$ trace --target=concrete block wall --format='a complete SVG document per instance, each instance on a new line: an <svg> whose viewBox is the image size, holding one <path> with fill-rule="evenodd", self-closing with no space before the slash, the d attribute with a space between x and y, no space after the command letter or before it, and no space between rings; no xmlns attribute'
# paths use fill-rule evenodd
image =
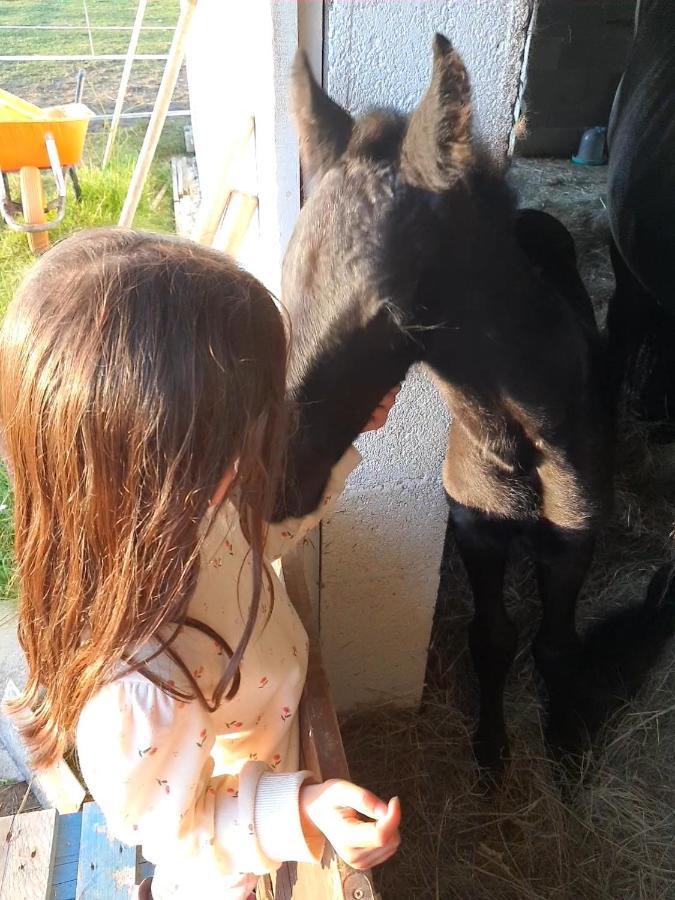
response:
<svg viewBox="0 0 675 900"><path fill-rule="evenodd" d="M636 0L540 0L529 56L525 101L527 133L516 145L517 153L528 156L568 156L576 151L581 134L588 127L607 124L614 94L623 70L632 39Z"/></svg>
<svg viewBox="0 0 675 900"><path fill-rule="evenodd" d="M322 529L320 622L324 657L339 710L388 702L412 706L420 701L430 633L437 594L447 514L440 474L448 427L447 413L435 390L421 371L411 373L385 430L364 436L359 443L365 461L353 475L338 509ZM337 101L357 114L376 104L412 111L426 87L430 73L432 36L438 30L447 35L463 54L471 74L478 131L497 155L505 156L512 136L533 5L529 0L333 0L325 5L324 86Z"/></svg>

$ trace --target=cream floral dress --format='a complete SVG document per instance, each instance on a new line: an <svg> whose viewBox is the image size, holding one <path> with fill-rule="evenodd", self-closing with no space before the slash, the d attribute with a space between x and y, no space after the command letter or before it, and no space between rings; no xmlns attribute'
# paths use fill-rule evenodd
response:
<svg viewBox="0 0 675 900"><path fill-rule="evenodd" d="M81 769L91 792L103 810L111 833L124 842L142 845L143 855L156 865L152 895L158 900L166 898L237 900L248 896L260 874L275 870L284 860L317 861L323 844L308 841L300 824L298 789L311 773L299 770L299 734L297 712L307 669L307 636L283 586L270 566L274 598L265 582L258 622L241 664L241 685L235 697L210 714L198 701L182 702L171 697L139 673L125 674L98 692L83 709L76 734ZM188 615L215 630L232 648L239 642L251 594L251 559L235 507L227 501L208 523L197 587L189 604ZM348 475L361 459L352 447L334 469L319 510L305 518L271 526L265 548L269 563L276 559L329 512ZM199 630L185 628L172 645L209 698L228 661L220 645ZM187 680L177 665L164 655L152 663L153 673L189 692Z"/></svg>

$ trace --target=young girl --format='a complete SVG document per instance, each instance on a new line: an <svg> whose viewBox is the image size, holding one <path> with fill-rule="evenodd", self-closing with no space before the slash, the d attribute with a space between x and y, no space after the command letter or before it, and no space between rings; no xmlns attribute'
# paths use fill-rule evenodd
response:
<svg viewBox="0 0 675 900"><path fill-rule="evenodd" d="M28 662L28 683L14 709L34 712L24 735L37 766L55 762L75 738L83 774L115 837L141 847L156 869L151 889L154 898L246 898L259 876L286 860L319 861L324 835L350 865L366 869L389 858L398 847L400 807L344 781L313 783L311 772L300 771L297 711L307 668L307 636L270 564L327 512L359 456L352 447L334 469L320 509L306 519L269 527L288 428L285 397L286 336L279 310L263 286L222 255L177 239L113 229L79 234L58 245L40 261L10 306L0 334L0 415L15 486L16 550L21 591L19 635ZM375 413L369 427L382 426L396 394L391 392Z"/></svg>

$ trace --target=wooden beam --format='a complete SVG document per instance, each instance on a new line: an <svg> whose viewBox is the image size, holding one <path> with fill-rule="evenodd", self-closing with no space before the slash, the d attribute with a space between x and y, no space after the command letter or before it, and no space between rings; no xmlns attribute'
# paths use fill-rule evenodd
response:
<svg viewBox="0 0 675 900"><path fill-rule="evenodd" d="M172 157L171 162L173 205L176 234L182 237L189 238L192 234L200 203L200 191L196 161L194 157L180 156L182 157Z"/></svg>
<svg viewBox="0 0 675 900"><path fill-rule="evenodd" d="M55 809L32 812L0 819L0 896L9 900L51 900L52 872L55 849L55 829L57 814Z"/></svg>
<svg viewBox="0 0 675 900"><path fill-rule="evenodd" d="M146 7L147 0L139 0L134 24L129 43L119 86L114 110L101 167L105 169L110 157L121 117L124 102L140 34Z"/></svg>

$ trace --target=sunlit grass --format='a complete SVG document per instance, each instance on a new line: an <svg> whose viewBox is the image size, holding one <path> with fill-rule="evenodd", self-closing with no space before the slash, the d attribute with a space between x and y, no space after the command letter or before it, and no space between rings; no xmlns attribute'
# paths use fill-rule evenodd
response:
<svg viewBox="0 0 675 900"><path fill-rule="evenodd" d="M0 466L0 602L15 599L15 587L13 578L14 566L13 540L12 503L11 493L6 472L3 466Z"/></svg>
<svg viewBox="0 0 675 900"><path fill-rule="evenodd" d="M61 226L49 234L53 242L77 230L116 223L123 204L144 131L142 125L120 131L113 159L104 171L99 167L107 132L100 132L89 136L85 163L77 169L83 195L81 203L77 203L69 183L66 214ZM172 203L170 157L182 151L182 125L175 121L169 121L164 131L153 167L146 183L134 223L135 227L165 232L174 230ZM11 231L4 224L0 228L0 315L2 315L19 283L35 260L29 249L26 235ZM13 197L18 199L18 179L11 175L10 180ZM44 176L44 183L48 195L54 191L52 176Z"/></svg>

